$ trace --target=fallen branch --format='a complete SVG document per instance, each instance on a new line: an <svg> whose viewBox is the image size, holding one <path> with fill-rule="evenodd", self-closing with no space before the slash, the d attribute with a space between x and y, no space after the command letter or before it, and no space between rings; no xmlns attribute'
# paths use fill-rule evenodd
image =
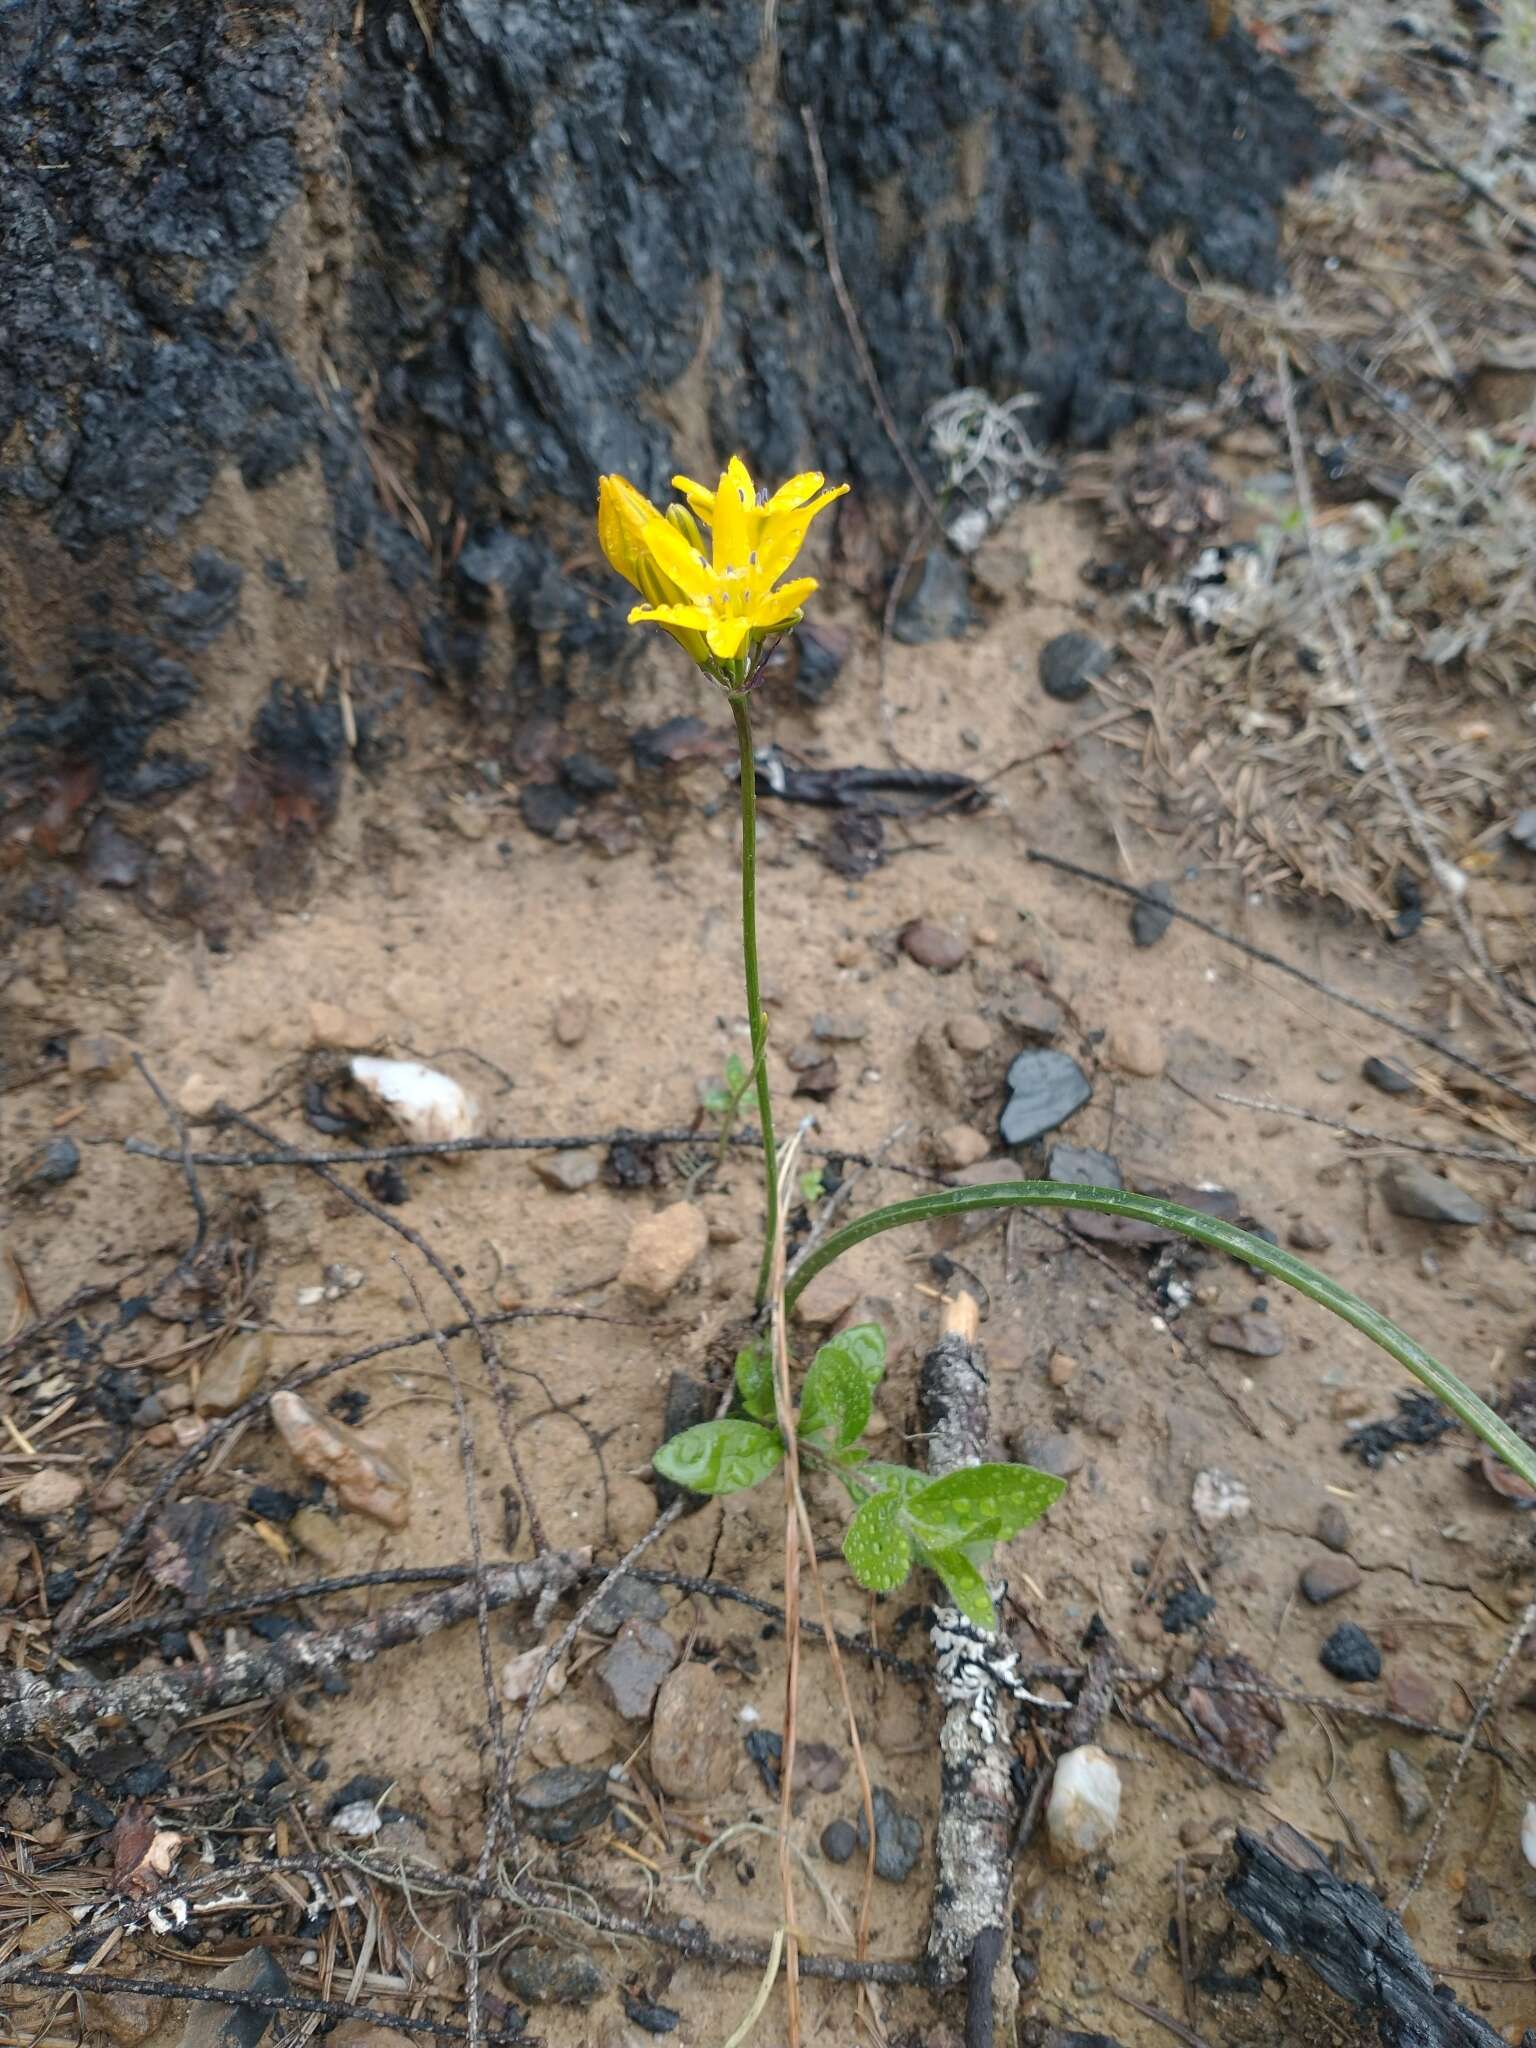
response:
<svg viewBox="0 0 1536 2048"><path fill-rule="evenodd" d="M13 1696L0 1710L0 1745L73 1734L86 1727L113 1721L182 1721L192 1715L234 1703L273 1699L315 1685L345 1666L368 1663L386 1649L420 1641L476 1614L482 1583L487 1611L576 1585L590 1559L590 1552L548 1552L533 1562L489 1567L481 1583L472 1576L459 1584L405 1601L372 1618L325 1633L291 1632L273 1643L232 1651L221 1660L64 1687L26 1673L11 1681Z"/></svg>
<svg viewBox="0 0 1536 2048"><path fill-rule="evenodd" d="M1399 1920L1366 1886L1341 1882L1311 1843L1290 1827L1282 1827L1265 1840L1240 1829L1236 1839L1238 1870L1225 1888L1229 1903L1278 1953L1297 1956L1337 1995L1375 2020L1381 2038L1399 2048L1503 2048L1503 2036L1436 1985Z"/></svg>
<svg viewBox="0 0 1536 2048"><path fill-rule="evenodd" d="M940 1735L941 1775L934 1905L927 1950L930 1977L941 1988L967 1977L965 2048L991 2048L995 2037L997 1968L1008 1935L1012 1886L1012 1754L1002 1693L987 1667L987 1651L1004 1658L1008 1645L995 1634L977 1644L978 1633L953 1607L935 1606L932 1637L947 1714ZM987 1460L989 1432L988 1374L977 1334L978 1306L968 1293L946 1300L940 1338L923 1362L919 1396L928 1440L928 1470L933 1479ZM1011 1970L1002 1976L1005 2038L1012 2036L1017 1989Z"/></svg>

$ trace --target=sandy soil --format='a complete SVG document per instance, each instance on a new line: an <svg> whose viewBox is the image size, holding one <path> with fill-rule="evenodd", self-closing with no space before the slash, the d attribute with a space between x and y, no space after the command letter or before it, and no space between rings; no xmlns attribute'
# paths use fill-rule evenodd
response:
<svg viewBox="0 0 1536 2048"><path fill-rule="evenodd" d="M982 814L928 818L867 881L845 885L815 855L827 814L765 801L762 917L780 1119L814 1110L819 1140L924 1164L929 1133L962 1120L993 1130L1017 997L1049 989L1095 1091L1063 1135L1114 1152L1131 1181L1222 1184L1279 1237L1303 1218L1332 1236L1318 1262L1391 1313L1484 1391L1505 1390L1529 1357L1532 1241L1501 1225L1438 1231L1385 1212L1378 1164L1325 1129L1219 1102L1225 1090L1465 1143L1465 1124L1361 1083L1362 1057L1414 1052L1338 1006L1180 925L1150 951L1132 946L1124 901L1025 861L1031 845L1144 881L1158 875L1155 850L1116 831L1135 722L1013 772ZM552 1133L682 1125L746 1034L737 969L733 800L717 759L648 784L636 847L620 859L534 837L471 765L499 746L425 720L407 768L350 791L303 908L258 915L222 954L99 890L18 946L5 1031L29 1057L53 1034L122 1032L175 1099L200 1110L218 1093L308 1146L298 1080L321 1067L310 1006L340 1005L364 1035L434 1058L480 1095L491 1131ZM1530 1526L1471 1469L1464 1438L1397 1454L1372 1473L1340 1448L1350 1419L1390 1415L1403 1375L1358 1335L1222 1260L1205 1264L1174 1340L1147 1285L1144 1251L1091 1257L1031 1219L974 1237L963 1256L985 1282L998 1438L1065 1432L1080 1463L1062 1506L1007 1555L1016 1625L1068 1662L1096 1612L1148 1672L1186 1667L1199 1647L1240 1650L1281 1687L1344 1698L1316 1653L1340 1620L1361 1623L1385 1651L1385 1679L1347 1694L1380 1705L1394 1676L1422 1673L1447 1726L1464 1725L1532 1588ZM717 1241L662 1310L641 1310L615 1283L632 1225L680 1189L551 1191L518 1153L409 1166L403 1218L453 1263L480 1304L588 1307L621 1321L522 1323L500 1336L509 1371L536 1371L599 1435L601 1451L519 1379L520 1450L550 1539L615 1553L652 1518L646 1473L670 1373L714 1373L749 1300L761 1202L751 1157L735 1158L700 1197ZM1171 2037L1115 1994L1184 2015L1173 1915L1182 1864L1200 1971L1214 1965L1227 1919L1209 1876L1234 1825L1290 1821L1396 1897L1427 1839L1403 1829L1384 1760L1395 1739L1441 1790L1455 1746L1292 1704L1262 1794L1244 1792L1124 1724L1105 1731L1125 1774L1124 1824L1102 1870L1053 1872L1038 1841L1022 1859L1017 1892L1024 2014L1140 2048ZM386 1779L437 1859L471 1867L479 1849L485 1718L472 1628L393 1654L301 1712L236 1716L245 1776L278 1754L297 1766L287 1839L326 1841L325 1802L355 1771ZM176 1168L123 1153L121 1139L168 1132L139 1075L88 1083L58 1072L0 1102L6 1163L63 1124L85 1155L75 1180L12 1205L0 1274L0 1326L87 1283L131 1291L186 1243L191 1220ZM1093 544L1077 514L1043 504L1008 527L1029 585L967 642L889 651L891 726L909 759L983 773L1103 716L1101 703L1053 704L1035 681L1041 642L1093 613L1076 571ZM421 1324L405 1269L444 1320L453 1304L413 1252L300 1170L204 1172L216 1237L250 1250L242 1313L273 1332L273 1375ZM243 1505L254 1484L295 1485L295 1467L268 1427L246 1427L195 1487L242 1510L218 1566L229 1585L467 1555L454 1411L441 1363L427 1344L343 1376L370 1397L363 1421L412 1468L409 1528L340 1516L335 1565L278 1556ZM1531 2016L1531 1985L1471 1954L1458 1904L1473 1865L1536 1943L1536 1912L1517 1834L1533 1773L1528 1659L1492 1723L1512 1765L1473 1758L1408 1924L1421 1948L1512 2041ZM780 1918L776 1853L766 1832L737 1832L693 1881L701 1842L773 1812L744 1749L726 1795L644 1824L636 1861L603 1829L565 1857L569 1874L640 1911L697 1915L723 1937L767 1939ZM1228 875L1175 876L1181 901L1336 984L1432 1026L1454 940L1433 927L1398 949L1361 927L1242 900ZM875 1885L870 1942L877 1955L919 1954L929 1918L937 1713L923 1691L856 1665L851 1678L872 1774L924 1821L924 1855L904 1885ZM595 2007L539 2011L530 2029L552 2044L644 2042L611 1988L622 1982L680 2011L679 2043L720 2043L751 2001L752 1979L591 1942L610 1987ZM893 1234L855 1255L862 1307L887 1323L893 1364L879 1403L884 1455L916 1454L916 1372L938 1314L928 1239ZM783 1508L777 1484L684 1519L652 1561L780 1597ZM783 1644L749 1611L668 1594L668 1629L724 1673L743 1726L783 1727ZM881 759L874 633L850 615L855 650L827 706L811 715L765 694L761 733L821 764ZM620 1722L597 1694L590 1641L533 1725L533 1762L647 1765L645 1724ZM857 1913L861 1864L826 1864L816 1839L855 1803L851 1778L798 1815L804 1942L841 1948ZM1273 1975L1256 1993L1199 1994L1194 2025L1209 2044L1339 2038ZM171 1450L127 1434L113 1463L94 1427L79 1437L95 1499L83 1541L120 1526ZM824 1010L866 1022L825 1105L795 1099L785 1057ZM1324 1506L1343 1508L1361 1586L1322 1609L1297 1595ZM481 1517L498 1543L507 1470L473 1343L451 1346L475 1402ZM141 1319L103 1352L164 1388L190 1380L184 1330ZM1211 1347L1206 1325L1266 1294L1285 1347L1266 1361ZM958 2007L902 1990L878 1999L890 2039L958 2040ZM849 1748L823 1652L806 1650L800 1736ZM1247 1485L1252 1515L1206 1534L1190 1512L1194 1475L1214 1466ZM627 723L693 710L729 726L680 669L657 663ZM965 935L965 964L938 976L898 952L896 933L921 915ZM966 1077L921 1050L948 1019L979 1011L997 1035ZM807 1986L807 2042L859 2038L853 1991ZM1192 1581L1217 1602L1202 1632L1164 1633L1167 1594ZM1525 1199L1518 1171L1450 1167L1490 1208ZM1165 1071L1141 1078L1113 1062L1127 1023L1151 1033ZM853 1630L869 1615L837 1561L826 1566L835 1608ZM38 1415L37 1378L12 1385L6 1412L23 1431ZM163 1974L170 1948L122 1948L109 1967ZM524 1611L494 1621L497 1660L530 1642ZM0 1466L0 1500L36 1467L12 1444ZM54 1528L49 1566L80 1562L80 1532ZM558 1041L555 1013L589 1003L580 1043ZM335 1267L362 1276L333 1302L312 1302ZM836 1549L832 1501L815 1496L819 1537ZM855 1208L903 1185L870 1174ZM1055 1350L1078 1361L1065 1386L1046 1373ZM777 1995L756 2038L783 2038ZM885 1639L912 1596L881 1606Z"/></svg>

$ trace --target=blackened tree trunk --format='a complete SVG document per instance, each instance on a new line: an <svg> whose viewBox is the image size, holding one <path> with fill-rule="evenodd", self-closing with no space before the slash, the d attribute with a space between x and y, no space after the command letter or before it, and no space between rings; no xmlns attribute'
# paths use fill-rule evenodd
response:
<svg viewBox="0 0 1536 2048"><path fill-rule="evenodd" d="M1037 431L1080 444L1218 376L1219 358L1148 263L1159 242L1215 276L1262 288L1274 277L1277 203L1320 152L1314 113L1240 30L1216 40L1197 0L564 0L14 0L0 11L0 160L6 165L0 295L0 828L57 851L95 800L148 801L211 769L227 794L235 760L304 822L325 821L346 726L378 745L403 688L451 684L487 710L557 709L591 664L622 660L616 595L590 558L595 475L615 467L653 488L738 446L770 474L811 463L855 480L862 515L903 491L905 478L857 374L825 266L802 110L809 107L825 149L843 264L895 416L914 439L924 407L960 384L1038 394Z"/></svg>

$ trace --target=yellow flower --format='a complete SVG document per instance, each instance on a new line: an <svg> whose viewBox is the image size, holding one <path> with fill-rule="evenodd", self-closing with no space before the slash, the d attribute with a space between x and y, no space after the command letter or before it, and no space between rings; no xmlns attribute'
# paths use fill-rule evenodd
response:
<svg viewBox="0 0 1536 2048"><path fill-rule="evenodd" d="M665 517L623 478L610 476L599 481L599 541L608 560L648 601L631 609L629 622L661 624L704 667L733 663L732 680L741 681L744 651L799 622L803 602L818 586L814 578L801 578L773 587L798 554L814 516L848 489L846 484L823 490L824 478L814 471L795 477L760 504L750 475L740 458L733 457L714 492L682 476L673 480L689 501L688 508L675 505ZM711 529L711 550L706 560L700 522Z"/></svg>

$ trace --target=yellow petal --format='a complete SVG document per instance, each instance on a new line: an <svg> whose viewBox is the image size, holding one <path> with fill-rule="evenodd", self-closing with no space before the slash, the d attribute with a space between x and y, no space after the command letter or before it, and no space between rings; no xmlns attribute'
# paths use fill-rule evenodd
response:
<svg viewBox="0 0 1536 2048"><path fill-rule="evenodd" d="M797 510L767 515L757 549L759 577L764 584L772 584L790 565L802 546L810 524L821 510L848 491L849 487L845 484L828 489Z"/></svg>
<svg viewBox="0 0 1536 2048"><path fill-rule="evenodd" d="M819 586L815 578L801 578L785 584L778 589L769 592L752 607L751 617L753 626L759 628L771 628L781 623L800 608L804 602Z"/></svg>
<svg viewBox="0 0 1536 2048"><path fill-rule="evenodd" d="M690 598L706 598L715 594L720 586L720 579L703 558L667 520L659 517L646 524L641 538L644 547L662 571Z"/></svg>
<svg viewBox="0 0 1536 2048"><path fill-rule="evenodd" d="M749 630L749 623L746 618L736 617L716 621L709 626L706 637L710 652L721 659L729 660L735 656L747 637Z"/></svg>
<svg viewBox="0 0 1536 2048"><path fill-rule="evenodd" d="M638 565L645 525L659 517L655 507L626 479L617 475L606 475L599 480L598 535L603 553L615 570L635 587L640 588Z"/></svg>
<svg viewBox="0 0 1536 2048"><path fill-rule="evenodd" d="M805 472L792 477L772 494L763 510L768 514L797 509L820 490L825 480L821 472Z"/></svg>
<svg viewBox="0 0 1536 2048"><path fill-rule="evenodd" d="M713 522L713 564L717 573L747 568L756 537L755 494L750 474L739 457L733 456L720 480L715 496Z"/></svg>
<svg viewBox="0 0 1536 2048"><path fill-rule="evenodd" d="M643 604L632 607L627 618L627 623L654 623L666 626L685 628L702 632L711 624L713 615L700 607L683 604Z"/></svg>
<svg viewBox="0 0 1536 2048"><path fill-rule="evenodd" d="M676 475L671 480L673 487L685 496L696 518L707 524L713 522L715 493L702 484L682 475Z"/></svg>

